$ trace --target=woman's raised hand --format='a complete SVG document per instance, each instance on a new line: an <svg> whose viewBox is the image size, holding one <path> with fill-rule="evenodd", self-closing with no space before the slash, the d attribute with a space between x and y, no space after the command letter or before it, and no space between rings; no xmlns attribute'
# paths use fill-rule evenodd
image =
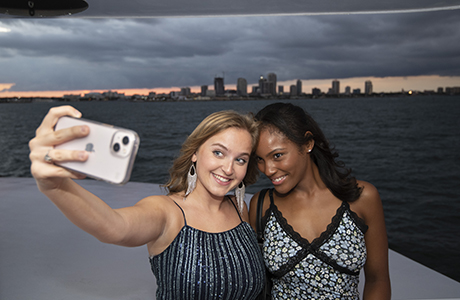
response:
<svg viewBox="0 0 460 300"><path fill-rule="evenodd" d="M54 149L54 146L74 139L83 137L89 134L89 127L85 126L77 126L56 131L55 132L54 128L59 118L63 116L70 116L80 118L82 113L70 106L60 106L51 108L36 131L36 135L29 143L30 153L29 157L31 161L31 170L32 176L36 179L39 189L50 189L57 188L64 178L83 179L85 175L70 171L55 164L56 162L71 161L85 161L88 157L87 151L77 151Z"/></svg>

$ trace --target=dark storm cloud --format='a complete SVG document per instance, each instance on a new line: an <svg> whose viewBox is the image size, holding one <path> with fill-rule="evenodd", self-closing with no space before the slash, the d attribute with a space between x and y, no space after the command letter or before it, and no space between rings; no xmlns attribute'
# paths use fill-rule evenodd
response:
<svg viewBox="0 0 460 300"><path fill-rule="evenodd" d="M245 77L249 83L255 83L259 75L275 72L279 80L340 78L369 76L460 75L460 10L425 13L319 16L313 17L242 17L208 18L122 19L82 19L0 20L0 27L9 28L11 32L0 32L0 83L15 83L14 90L45 90L147 88L178 86L212 85L213 76L225 74L227 84L235 83L238 77Z"/></svg>

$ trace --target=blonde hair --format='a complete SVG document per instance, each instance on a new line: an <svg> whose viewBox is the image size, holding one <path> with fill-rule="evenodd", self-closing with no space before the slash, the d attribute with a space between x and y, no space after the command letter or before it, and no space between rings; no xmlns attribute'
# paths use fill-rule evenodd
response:
<svg viewBox="0 0 460 300"><path fill-rule="evenodd" d="M255 151L259 133L257 124L252 114L243 115L232 110L214 112L203 120L188 137L182 145L179 156L174 161L172 166L169 171L170 175L170 179L163 187L167 188L169 192L168 194L184 192L187 187L187 175L192 163L192 156L198 149L202 145L211 137L229 128L237 128L245 130L251 135L252 141L252 153ZM254 184L257 180L258 174L257 165L252 154L247 167L246 177L242 180L247 185Z"/></svg>

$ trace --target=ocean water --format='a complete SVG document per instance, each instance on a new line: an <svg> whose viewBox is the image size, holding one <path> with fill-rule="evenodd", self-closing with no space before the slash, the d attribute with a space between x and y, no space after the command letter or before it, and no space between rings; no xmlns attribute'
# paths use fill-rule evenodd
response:
<svg viewBox="0 0 460 300"><path fill-rule="evenodd" d="M339 159L344 161L358 179L370 182L376 186L382 198L390 248L460 282L460 216L460 96L416 96L396 98L322 99L290 100L289 101L304 108L313 116L340 154ZM70 103L82 112L84 117L132 129L139 133L141 144L130 181L157 183L165 183L168 178L168 169L179 150L181 143L202 119L212 112L225 109L232 109L242 112L256 112L274 100L253 100L249 101L165 102L144 103L140 102L76 102ZM64 104L63 103L0 104L0 177L30 177L28 153L28 141L35 135L35 130L50 107ZM256 184L247 188L247 193L253 193L264 187L270 187L270 182L262 175Z"/></svg>

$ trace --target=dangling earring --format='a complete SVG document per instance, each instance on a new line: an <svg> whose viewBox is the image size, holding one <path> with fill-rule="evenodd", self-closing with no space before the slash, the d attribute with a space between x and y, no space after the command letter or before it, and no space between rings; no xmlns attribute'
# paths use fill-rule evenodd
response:
<svg viewBox="0 0 460 300"><path fill-rule="evenodd" d="M244 213L243 212L244 203L245 195L245 186L243 182L243 180L234 190L237 202L237 204L240 214Z"/></svg>
<svg viewBox="0 0 460 300"><path fill-rule="evenodd" d="M196 186L197 176L196 170L193 161L192 164L187 175L187 190L186 192L183 200L185 201L186 197L194 190Z"/></svg>

